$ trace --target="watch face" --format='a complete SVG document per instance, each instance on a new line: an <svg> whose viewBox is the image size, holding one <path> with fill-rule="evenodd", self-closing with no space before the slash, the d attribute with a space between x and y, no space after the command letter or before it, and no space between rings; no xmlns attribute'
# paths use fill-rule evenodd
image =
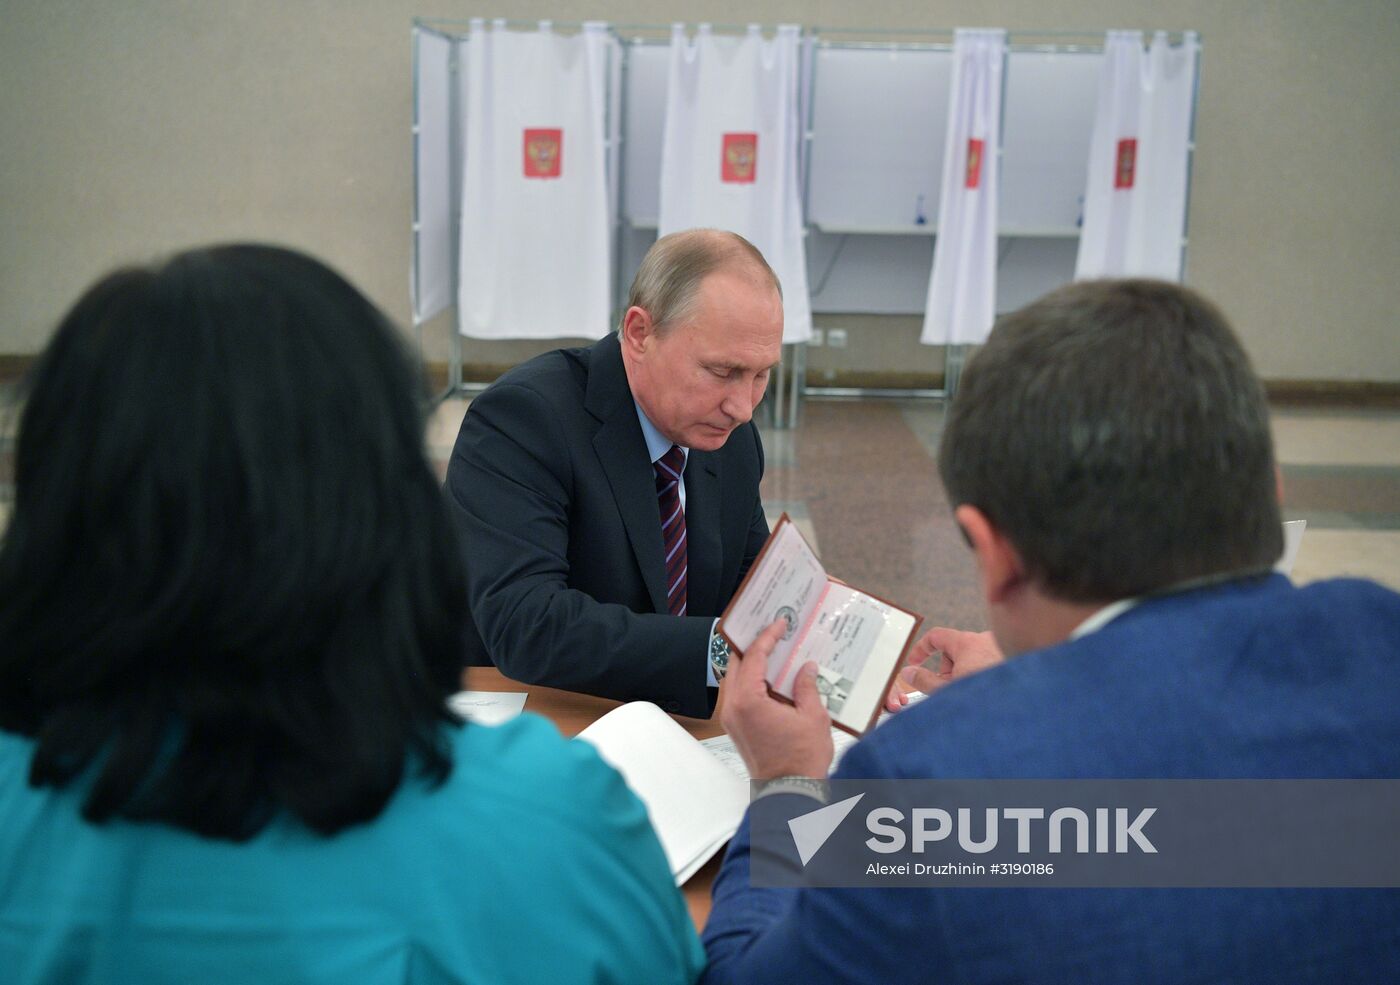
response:
<svg viewBox="0 0 1400 985"><path fill-rule="evenodd" d="M730 656L730 649L726 640L716 634L711 643L710 650L710 661L715 672L716 678L722 678L727 669Z"/></svg>

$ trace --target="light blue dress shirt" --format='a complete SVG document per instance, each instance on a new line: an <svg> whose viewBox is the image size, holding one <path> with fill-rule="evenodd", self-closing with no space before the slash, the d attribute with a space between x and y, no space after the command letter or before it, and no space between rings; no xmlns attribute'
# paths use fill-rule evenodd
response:
<svg viewBox="0 0 1400 985"><path fill-rule="evenodd" d="M634 402L637 415L648 448L649 460L653 465L671 449L673 442L662 434L650 420L640 406ZM685 483L681 482L679 488L680 501L683 509L686 504L686 496ZM689 449L681 447L684 459L684 463L688 465ZM684 464L681 472L684 474Z"/></svg>

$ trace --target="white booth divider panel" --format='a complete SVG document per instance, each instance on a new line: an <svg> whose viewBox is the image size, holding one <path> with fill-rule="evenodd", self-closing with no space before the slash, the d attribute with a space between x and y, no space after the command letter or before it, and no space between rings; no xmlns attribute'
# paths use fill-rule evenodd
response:
<svg viewBox="0 0 1400 985"><path fill-rule="evenodd" d="M936 225L952 52L917 49L908 50L819 48L816 57L809 221L827 231L884 232L926 232ZM1093 124L1098 68L1102 55L1096 52L1012 51L1007 65L999 230L1010 235L1076 235L1085 185L1088 142Z"/></svg>
<svg viewBox="0 0 1400 985"><path fill-rule="evenodd" d="M936 225L952 63L950 51L818 48L815 56L810 189L808 199L808 221L828 231L917 232L920 225Z"/></svg>
<svg viewBox="0 0 1400 985"><path fill-rule="evenodd" d="M414 323L419 325L454 304L452 176L450 66L454 42L434 33L418 30L415 34L417 65L415 118L417 122L415 211L418 225L414 239L416 254L411 280Z"/></svg>
<svg viewBox="0 0 1400 985"><path fill-rule="evenodd" d="M1101 53L1012 52L1008 59L1003 145L1000 231L1012 235L1077 235L1082 219L1083 198L1086 186L1088 152L1094 121L1099 69L1102 59Z"/></svg>
<svg viewBox="0 0 1400 985"><path fill-rule="evenodd" d="M627 47L626 116L624 155L625 182L623 208L624 215L633 226L655 227L659 213L660 167L668 84L669 44L632 44Z"/></svg>

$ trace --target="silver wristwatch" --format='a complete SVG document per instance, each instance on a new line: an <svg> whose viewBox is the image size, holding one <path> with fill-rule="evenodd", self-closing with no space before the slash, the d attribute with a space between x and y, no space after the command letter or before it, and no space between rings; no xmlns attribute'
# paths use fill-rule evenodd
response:
<svg viewBox="0 0 1400 985"><path fill-rule="evenodd" d="M829 780L802 776L787 775L777 777L764 781L751 782L751 791L752 799L758 799L767 796L784 793L793 793L813 798L823 803L829 802L831 794Z"/></svg>

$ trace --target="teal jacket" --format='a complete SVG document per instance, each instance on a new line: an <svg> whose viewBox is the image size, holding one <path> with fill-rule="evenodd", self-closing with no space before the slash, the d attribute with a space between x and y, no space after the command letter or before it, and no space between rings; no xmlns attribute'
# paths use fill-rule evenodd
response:
<svg viewBox="0 0 1400 985"><path fill-rule="evenodd" d="M286 818L244 844L211 840L162 824L118 822L96 827L80 819L80 789L32 789L26 781L33 742L0 731L0 977L10 983L142 983L334 983L338 985L492 982L692 982L703 964L703 952L642 804L588 745L563 740L546 720L526 714L498 728L469 725L453 732L453 773L439 789L407 781L376 820L325 838Z"/></svg>

